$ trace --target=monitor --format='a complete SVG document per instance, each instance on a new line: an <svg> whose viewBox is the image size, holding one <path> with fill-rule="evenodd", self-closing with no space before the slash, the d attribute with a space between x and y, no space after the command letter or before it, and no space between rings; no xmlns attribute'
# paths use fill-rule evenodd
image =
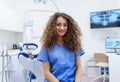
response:
<svg viewBox="0 0 120 82"><path fill-rule="evenodd" d="M105 38L105 48L108 49L120 49L120 37L109 37Z"/></svg>
<svg viewBox="0 0 120 82"><path fill-rule="evenodd" d="M115 9L111 10L107 10L101 11L90 12L90 27L91 29L98 28L107 28L120 27L120 9Z"/></svg>

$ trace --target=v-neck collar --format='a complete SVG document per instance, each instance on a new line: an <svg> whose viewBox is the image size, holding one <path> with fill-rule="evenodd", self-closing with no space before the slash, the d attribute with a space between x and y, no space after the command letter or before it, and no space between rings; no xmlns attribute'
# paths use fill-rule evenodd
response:
<svg viewBox="0 0 120 82"><path fill-rule="evenodd" d="M57 41L56 43L57 45L61 47L64 47L66 45L64 44L60 45Z"/></svg>

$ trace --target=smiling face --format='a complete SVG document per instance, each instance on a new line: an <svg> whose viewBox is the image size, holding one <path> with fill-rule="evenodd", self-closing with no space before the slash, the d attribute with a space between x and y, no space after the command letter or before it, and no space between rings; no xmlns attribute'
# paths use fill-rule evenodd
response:
<svg viewBox="0 0 120 82"><path fill-rule="evenodd" d="M58 37L63 37L67 31L68 28L67 21L66 19L62 17L58 17L56 23L56 32Z"/></svg>

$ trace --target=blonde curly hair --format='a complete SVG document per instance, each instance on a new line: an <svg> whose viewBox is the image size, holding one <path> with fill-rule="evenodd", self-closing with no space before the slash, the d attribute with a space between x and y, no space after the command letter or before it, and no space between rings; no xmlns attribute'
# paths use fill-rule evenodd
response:
<svg viewBox="0 0 120 82"><path fill-rule="evenodd" d="M56 25L56 21L58 17L62 17L67 20L67 22L68 28L66 33L63 37L64 43L67 47L69 49L74 52L78 51L81 47L81 38L82 34L80 29L77 23L72 17L65 13L61 12L57 12L53 14L48 21L45 29L43 33L43 37L42 35L41 39L43 43L43 46L47 46L46 47L51 49L56 42L57 42L56 29L55 30Z"/></svg>

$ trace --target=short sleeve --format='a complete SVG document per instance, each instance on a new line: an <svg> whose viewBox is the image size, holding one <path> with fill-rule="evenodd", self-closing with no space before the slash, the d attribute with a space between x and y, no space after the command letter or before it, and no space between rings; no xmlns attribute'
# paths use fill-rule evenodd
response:
<svg viewBox="0 0 120 82"><path fill-rule="evenodd" d="M84 50L82 49L84 48L80 48L80 49L77 53L76 51L76 56L80 55L81 56L85 54Z"/></svg>
<svg viewBox="0 0 120 82"><path fill-rule="evenodd" d="M37 57L37 60L42 61L48 61L49 63L49 57L48 52L46 47L42 46L40 51Z"/></svg>

